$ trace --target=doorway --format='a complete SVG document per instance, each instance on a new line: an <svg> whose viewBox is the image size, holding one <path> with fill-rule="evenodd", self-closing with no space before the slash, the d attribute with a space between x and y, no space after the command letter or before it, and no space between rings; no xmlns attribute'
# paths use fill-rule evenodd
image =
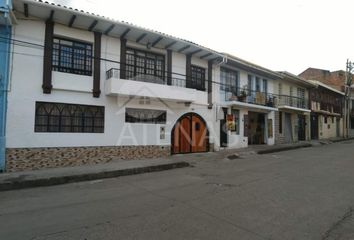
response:
<svg viewBox="0 0 354 240"><path fill-rule="evenodd" d="M305 115L303 115L299 114L298 117L298 140L301 141L305 141L306 139L306 119Z"/></svg>
<svg viewBox="0 0 354 240"><path fill-rule="evenodd" d="M265 120L265 114L262 113L250 112L248 114L248 144L250 145L265 144L265 133L266 129Z"/></svg>
<svg viewBox="0 0 354 240"><path fill-rule="evenodd" d="M209 150L209 133L207 128L206 123L202 117L195 113L186 113L182 117L178 119L172 130L171 139L171 154L188 153L205 152Z"/></svg>
<svg viewBox="0 0 354 240"><path fill-rule="evenodd" d="M312 114L311 117L311 139L314 140L318 140L319 136L318 135L318 115L316 114Z"/></svg>
<svg viewBox="0 0 354 240"><path fill-rule="evenodd" d="M289 113L285 113L284 124L284 134L286 143L291 143L293 140L292 123L291 118L291 114Z"/></svg>
<svg viewBox="0 0 354 240"><path fill-rule="evenodd" d="M222 108L224 116L225 117L221 120L220 121L220 147L227 147L228 145L228 138L227 133L228 133L226 121L227 115L227 108Z"/></svg>

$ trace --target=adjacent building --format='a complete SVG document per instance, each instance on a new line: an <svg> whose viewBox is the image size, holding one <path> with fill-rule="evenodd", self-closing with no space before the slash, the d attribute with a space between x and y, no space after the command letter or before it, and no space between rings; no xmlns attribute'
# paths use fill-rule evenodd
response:
<svg viewBox="0 0 354 240"><path fill-rule="evenodd" d="M274 93L274 86L281 77L278 73L230 55L226 55L228 61L222 64L216 73L219 77L220 81L219 87L215 88L218 111L217 120L219 124L216 127L220 133L220 147L225 148L241 148L250 145L257 145L262 144L273 145L275 142L275 135L274 131L275 121L275 117L277 110L277 97Z"/></svg>
<svg viewBox="0 0 354 240"><path fill-rule="evenodd" d="M328 86L318 81L312 80L309 81L316 85L316 88L311 89L309 94L310 98L311 116L311 139L326 139L330 138L343 137L345 129L343 123L343 109L344 93Z"/></svg>
<svg viewBox="0 0 354 240"><path fill-rule="evenodd" d="M298 75L307 80L314 80L321 84L321 85L329 90L335 90L339 91L342 99L341 109L341 115L342 123L337 123L342 125L340 128L341 132L336 134L332 131L331 137L344 136L346 138L349 132L349 136L354 136L354 107L353 103L354 97L354 86L348 89L351 91L350 98L347 102L345 95L346 87L347 83L347 79L346 72L342 70L332 71L310 67ZM335 100L339 103L339 98ZM325 133L325 138L327 136ZM339 109L336 111L339 112ZM323 131L326 132L327 130ZM316 121L316 119L313 120Z"/></svg>
<svg viewBox="0 0 354 240"><path fill-rule="evenodd" d="M292 143L294 142L310 140L310 132L311 128L310 119L309 94L310 89L316 86L312 83L307 81L302 78L288 72L279 72L282 76L282 80L277 83L275 87L278 94L277 102L279 111L276 114L276 136L277 143Z"/></svg>

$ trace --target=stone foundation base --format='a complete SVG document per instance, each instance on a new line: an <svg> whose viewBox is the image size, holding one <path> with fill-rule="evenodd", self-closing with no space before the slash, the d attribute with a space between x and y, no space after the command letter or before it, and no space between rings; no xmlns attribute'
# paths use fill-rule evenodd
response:
<svg viewBox="0 0 354 240"><path fill-rule="evenodd" d="M29 170L35 170L47 168L77 166L91 164L107 163L113 160L127 160L149 158L164 157L170 155L170 146L155 146L152 145L148 146L120 146L86 147L71 147L49 148L10 148L6 149L6 172L13 172Z"/></svg>

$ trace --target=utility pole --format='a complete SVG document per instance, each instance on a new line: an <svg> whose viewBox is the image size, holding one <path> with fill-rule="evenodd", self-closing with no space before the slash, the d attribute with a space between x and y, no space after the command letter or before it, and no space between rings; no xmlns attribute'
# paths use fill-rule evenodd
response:
<svg viewBox="0 0 354 240"><path fill-rule="evenodd" d="M354 69L354 63L348 60L347 58L346 69L345 89L345 115L346 137L348 138L350 134L350 124L351 110L354 106L351 106L351 96L352 76L353 76L352 72Z"/></svg>

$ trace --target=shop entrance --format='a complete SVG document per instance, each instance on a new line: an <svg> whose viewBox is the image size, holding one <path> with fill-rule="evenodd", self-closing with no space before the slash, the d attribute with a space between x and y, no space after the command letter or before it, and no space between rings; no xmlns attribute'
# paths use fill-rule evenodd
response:
<svg viewBox="0 0 354 240"><path fill-rule="evenodd" d="M266 135L266 122L265 124L266 115L263 113L249 112L248 115L248 145L264 144L266 143L265 139Z"/></svg>

